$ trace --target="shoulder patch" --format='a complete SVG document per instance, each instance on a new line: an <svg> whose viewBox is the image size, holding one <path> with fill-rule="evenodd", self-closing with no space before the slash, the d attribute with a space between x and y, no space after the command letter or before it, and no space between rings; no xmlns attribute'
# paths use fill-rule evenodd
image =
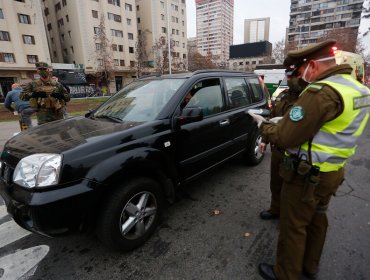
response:
<svg viewBox="0 0 370 280"><path fill-rule="evenodd" d="M300 106L293 106L290 111L289 113L289 117L293 122L297 122L303 119L304 117L304 111L302 107Z"/></svg>

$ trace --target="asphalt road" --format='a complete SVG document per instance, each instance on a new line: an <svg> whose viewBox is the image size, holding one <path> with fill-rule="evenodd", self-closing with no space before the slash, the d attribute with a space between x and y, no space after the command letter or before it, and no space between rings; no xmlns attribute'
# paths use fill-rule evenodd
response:
<svg viewBox="0 0 370 280"><path fill-rule="evenodd" d="M260 261L274 263L278 230L278 221L263 221L258 218L259 212L269 204L269 168L270 152L258 167L247 167L238 159L226 163L213 172L187 186L180 200L166 210L159 228L145 245L130 253L112 252L102 246L93 234L77 235L53 239L29 233L19 228L6 213L4 203L0 197L0 280L7 279L64 279L190 279L263 279L258 276L257 266ZM346 180L332 200L328 213L330 226L320 268L318 280L370 280L369 264L370 258L370 151L369 147L370 135L370 124L362 137L356 154L347 165ZM17 130L17 124L0 123L0 145ZM214 208L220 211L219 215L212 215Z"/></svg>

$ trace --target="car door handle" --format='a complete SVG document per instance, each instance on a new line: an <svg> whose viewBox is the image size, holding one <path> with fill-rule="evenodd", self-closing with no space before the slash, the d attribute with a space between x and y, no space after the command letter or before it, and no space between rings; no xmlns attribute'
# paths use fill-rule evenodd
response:
<svg viewBox="0 0 370 280"><path fill-rule="evenodd" d="M230 124L230 123L228 119L224 120L219 121L220 126L226 126Z"/></svg>

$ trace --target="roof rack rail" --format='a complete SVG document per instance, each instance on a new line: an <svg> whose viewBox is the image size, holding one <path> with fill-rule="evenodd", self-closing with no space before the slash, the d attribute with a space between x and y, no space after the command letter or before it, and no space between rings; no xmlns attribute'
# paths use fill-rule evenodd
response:
<svg viewBox="0 0 370 280"><path fill-rule="evenodd" d="M202 73L213 72L215 73L220 72L238 73L244 74L249 72L242 71L238 71L226 69L203 69L201 70L197 70L193 72L193 75Z"/></svg>
<svg viewBox="0 0 370 280"><path fill-rule="evenodd" d="M155 73L149 74L146 75L143 75L137 78L138 79L140 79L150 77L160 77L162 74L159 72Z"/></svg>

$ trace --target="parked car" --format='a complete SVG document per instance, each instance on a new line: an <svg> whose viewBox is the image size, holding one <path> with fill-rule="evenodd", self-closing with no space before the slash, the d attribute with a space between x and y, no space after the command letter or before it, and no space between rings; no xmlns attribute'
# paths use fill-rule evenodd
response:
<svg viewBox="0 0 370 280"><path fill-rule="evenodd" d="M9 213L20 226L30 231L50 236L59 236L70 232L93 228L102 242L115 249L130 250L142 244L154 231L158 223L160 214L166 201L173 202L177 188L231 158L241 154L248 164L257 165L264 159L258 148L261 138L258 128L247 113L249 109L267 109L267 99L256 74L224 71L198 71L193 73L148 77L134 81L125 87L93 111L82 117L77 117L45 124L22 132L9 140L5 145L0 160L0 194L4 199Z"/></svg>

